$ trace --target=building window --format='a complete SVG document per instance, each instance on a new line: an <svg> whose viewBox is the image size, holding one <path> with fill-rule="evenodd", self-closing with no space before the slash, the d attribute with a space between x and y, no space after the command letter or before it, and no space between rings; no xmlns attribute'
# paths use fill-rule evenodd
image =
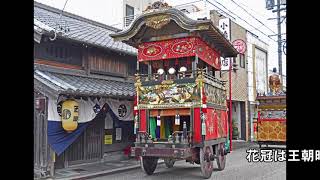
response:
<svg viewBox="0 0 320 180"><path fill-rule="evenodd" d="M69 44L58 42L48 42L46 43L42 43L40 46L39 44L35 44L35 52L34 56L39 59L48 60L57 62L67 64L82 66L82 52L80 47L77 47Z"/></svg>
<svg viewBox="0 0 320 180"><path fill-rule="evenodd" d="M245 55L244 54L240 54L240 59L239 57L240 62L240 66L241 68L245 68Z"/></svg>
<svg viewBox="0 0 320 180"><path fill-rule="evenodd" d="M134 17L134 8L132 6L128 5L126 5L126 13L124 21L125 19L125 26L129 26L132 21L133 21Z"/></svg>

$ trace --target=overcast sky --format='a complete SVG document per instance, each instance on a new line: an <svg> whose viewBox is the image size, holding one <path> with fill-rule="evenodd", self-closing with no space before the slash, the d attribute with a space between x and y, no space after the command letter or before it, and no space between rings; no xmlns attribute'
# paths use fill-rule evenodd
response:
<svg viewBox="0 0 320 180"><path fill-rule="evenodd" d="M235 17L235 21L240 25L250 31L259 36L260 39L269 44L269 49L268 65L270 71L274 67L278 67L277 43L261 33L237 17L238 16L245 20L249 23L267 35L271 35L276 34L273 32L277 32L277 20L266 20L269 18L275 18L277 13L274 13L270 10L266 10L265 5L265 0L233 0L241 6L247 10L245 11L230 0L209 0L214 4L226 12ZM77 15L81 16L106 24L111 25L110 23L106 23L105 16L103 16L112 4L113 0L68 0L67 5L66 3L65 11L73 13ZM62 9L66 1L67 0L35 0L38 2L60 9ZM169 5L174 6L187 3L195 2L197 0L165 0ZM286 56L282 53L283 59L283 74L286 74ZM286 33L286 20L282 25L282 33ZM266 25L266 27L250 16L249 13ZM217 8L207 3L208 8L213 9ZM198 4L203 5L203 2L193 3ZM271 37L275 40L277 40L277 36ZM113 24L118 24L121 20L118 22L114 21ZM102 4L98 6L93 3L97 3ZM225 7L223 7L217 3L221 4ZM224 8L228 9L232 12L230 12ZM281 13L285 15L285 11ZM284 35L281 39L285 39ZM86 9L85 11L82 9ZM234 14L230 13L233 12ZM271 30L267 29L270 28Z"/></svg>

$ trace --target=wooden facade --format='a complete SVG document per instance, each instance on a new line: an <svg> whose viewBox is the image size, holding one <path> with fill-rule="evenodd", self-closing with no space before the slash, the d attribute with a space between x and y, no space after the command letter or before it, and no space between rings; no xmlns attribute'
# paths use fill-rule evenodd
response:
<svg viewBox="0 0 320 180"><path fill-rule="evenodd" d="M47 108L43 113L35 109L34 114L34 156L35 174L39 174L39 177L44 177L44 175L40 175L51 171L51 176L53 175L54 169L66 168L73 165L94 162L100 162L103 158L105 152L116 151L123 150L130 142L135 140L128 135L124 135L120 142L115 140L115 130L112 129L113 139L114 144L108 145L104 145L104 137L108 130L104 129L105 125L105 117L93 120L92 126L89 126L82 135L59 156L51 150L47 140ZM71 41L60 39L53 41L43 41L40 43L34 43L34 64L48 66L56 68L63 68L64 71L73 70L78 70L86 72L87 75L106 75L104 76L126 79L134 76L136 66L135 61L136 57L122 54L110 50L94 47L90 47ZM126 128L121 131L126 132L133 132L133 122L125 122L120 125ZM42 98L47 99L43 94ZM38 99L38 95L34 97Z"/></svg>
<svg viewBox="0 0 320 180"><path fill-rule="evenodd" d="M37 59L47 60L68 65L78 66L81 67L82 65L82 55L83 51L82 50L83 48L79 45L72 43L67 43L61 40L56 40L58 41L49 41L43 42L40 44L35 43L34 46L34 57Z"/></svg>
<svg viewBox="0 0 320 180"><path fill-rule="evenodd" d="M88 74L98 74L126 78L129 76L134 76L136 63L136 57L132 56L127 56L116 53L109 50L105 50L91 47L82 46L68 41L57 40L53 42L49 41L39 44L35 43L34 47L34 51L35 63L47 65L64 68L73 69L86 70Z"/></svg>
<svg viewBox="0 0 320 180"><path fill-rule="evenodd" d="M77 138L77 139L66 151L56 158L56 163L55 168L59 169L67 167L78 164L99 161L103 158L103 152L104 154L103 147L104 123L104 119L100 117L100 118L96 119L94 124L93 124L87 128L81 136Z"/></svg>
<svg viewBox="0 0 320 180"><path fill-rule="evenodd" d="M121 77L133 76L135 72L135 57L131 57L128 61L128 57L122 56L112 52L106 53L105 52L93 49L90 49L88 53L87 60L88 58L88 67L91 73L95 73L100 74L109 75Z"/></svg>

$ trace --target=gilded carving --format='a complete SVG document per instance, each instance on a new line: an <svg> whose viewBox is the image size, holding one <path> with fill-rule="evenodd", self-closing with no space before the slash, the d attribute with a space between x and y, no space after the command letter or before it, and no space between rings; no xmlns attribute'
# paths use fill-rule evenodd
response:
<svg viewBox="0 0 320 180"><path fill-rule="evenodd" d="M159 85L151 86L146 86L142 92L141 90L140 99L140 104L149 104L154 105L169 104L173 104L190 103L199 100L199 98L197 92L197 88L196 84L192 83L182 84L174 84L173 82L167 81L163 81L166 82Z"/></svg>
<svg viewBox="0 0 320 180"><path fill-rule="evenodd" d="M157 16L149 17L146 21L146 26L156 29L157 29L157 30L162 28L162 27L170 22L170 17L167 15L161 15Z"/></svg>
<svg viewBox="0 0 320 180"><path fill-rule="evenodd" d="M160 2L162 1L156 1L158 2L154 2L151 6L149 6L142 12L144 13L156 10L163 10L172 8L172 6L170 6L166 3Z"/></svg>

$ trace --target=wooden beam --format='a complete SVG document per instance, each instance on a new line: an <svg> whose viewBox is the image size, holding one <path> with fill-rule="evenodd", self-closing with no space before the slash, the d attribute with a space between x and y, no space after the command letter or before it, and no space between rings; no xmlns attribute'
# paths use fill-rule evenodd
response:
<svg viewBox="0 0 320 180"><path fill-rule="evenodd" d="M67 64L53 61L47 60L38 59L34 60L34 62L35 64L46 65L52 66L65 68L72 69L76 69L80 70L83 68L80 66Z"/></svg>
<svg viewBox="0 0 320 180"><path fill-rule="evenodd" d="M178 112L180 116L187 116L191 115L191 112L189 108L185 108L187 109L177 109L179 110L173 109L166 109L160 110L160 116L175 116ZM158 110L150 110L150 117L156 117L158 114Z"/></svg>

